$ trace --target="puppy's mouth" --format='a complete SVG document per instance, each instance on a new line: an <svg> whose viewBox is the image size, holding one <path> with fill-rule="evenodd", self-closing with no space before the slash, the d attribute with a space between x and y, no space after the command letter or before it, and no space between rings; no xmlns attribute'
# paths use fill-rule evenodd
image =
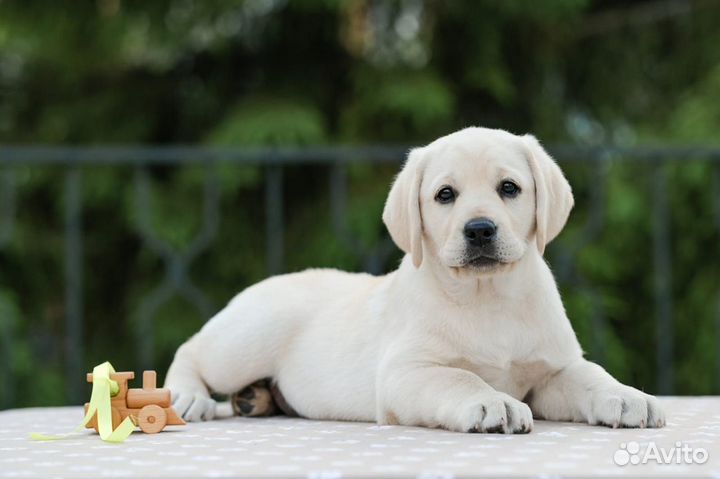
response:
<svg viewBox="0 0 720 479"><path fill-rule="evenodd" d="M490 269L503 263L497 258L493 256L483 255L479 255L469 259L465 262L463 266L466 267L478 269Z"/></svg>

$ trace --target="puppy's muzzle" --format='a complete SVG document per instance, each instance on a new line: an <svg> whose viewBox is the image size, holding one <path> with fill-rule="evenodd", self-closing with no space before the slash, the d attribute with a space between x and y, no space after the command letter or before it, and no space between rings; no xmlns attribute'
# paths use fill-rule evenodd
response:
<svg viewBox="0 0 720 479"><path fill-rule="evenodd" d="M497 237L497 225L491 220L487 218L477 218L469 221L465 224L463 232L466 242L466 266L481 267L487 267L495 265L498 261L495 242Z"/></svg>

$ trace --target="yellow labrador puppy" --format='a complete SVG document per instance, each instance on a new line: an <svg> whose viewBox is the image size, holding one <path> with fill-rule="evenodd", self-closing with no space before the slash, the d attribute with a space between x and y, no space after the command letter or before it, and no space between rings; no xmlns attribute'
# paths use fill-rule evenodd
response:
<svg viewBox="0 0 720 479"><path fill-rule="evenodd" d="M579 421L616 427L662 427L666 421L656 398L622 384L597 365L585 359L566 314L552 274L542 255L546 246L563 228L573 204L571 189L562 172L533 136L517 136L501 130L469 127L411 151L388 196L382 217L395 243L407 254L396 271L380 277L329 270L312 270L270 278L243 291L178 350L165 382L173 392L175 406L187 421L213 419L217 409L208 391L230 394L262 378L271 377L287 402L301 416L318 419L354 420L413 426L443 427L453 431L523 433L531 431L534 417L562 421Z"/></svg>

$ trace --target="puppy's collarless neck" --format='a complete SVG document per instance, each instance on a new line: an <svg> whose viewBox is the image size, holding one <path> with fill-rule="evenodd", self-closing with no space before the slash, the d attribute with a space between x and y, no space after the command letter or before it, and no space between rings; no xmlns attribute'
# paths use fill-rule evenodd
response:
<svg viewBox="0 0 720 479"><path fill-rule="evenodd" d="M415 280L425 283L430 283L431 288L425 288L424 291L432 291L441 296L447 301L458 306L471 306L476 304L481 305L489 300L497 301L501 300L514 301L525 297L533 290L534 286L540 279L532 279L539 276L539 264L543 261L538 252L531 249L521 259L512 265L508 265L507 270L485 275L474 275L464 272L455 272L428 257L418 268L414 267L410 261L403 261L401 268L412 274Z"/></svg>

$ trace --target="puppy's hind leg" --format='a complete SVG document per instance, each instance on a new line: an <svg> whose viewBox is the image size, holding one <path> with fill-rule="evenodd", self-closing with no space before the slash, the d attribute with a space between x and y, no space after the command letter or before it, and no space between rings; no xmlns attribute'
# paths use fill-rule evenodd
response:
<svg viewBox="0 0 720 479"><path fill-rule="evenodd" d="M283 290L277 279L270 279L244 290L203 326L200 331L179 348L167 376L166 385L174 394L176 411L189 421L208 420L219 415L220 410L210 396L210 392L227 395L233 394L260 379L275 376L277 364L295 334L298 313L281 301L277 301L278 292ZM226 404L227 408L223 407L221 412L231 414L230 404Z"/></svg>
<svg viewBox="0 0 720 479"><path fill-rule="evenodd" d="M251 288L240 295L204 325L202 329L179 348L168 372L165 385L172 391L175 410L187 421L198 421L233 415L229 402L217 405L209 393L229 395L260 379L273 376L277 352L283 350L291 329L280 324L265 305L271 303L264 298L257 298L257 289Z"/></svg>
<svg viewBox="0 0 720 479"><path fill-rule="evenodd" d="M215 416L217 404L212 398L198 370L193 338L191 338L179 348L168 371L165 382L165 387L171 389L173 407L180 416L187 421L212 420Z"/></svg>

